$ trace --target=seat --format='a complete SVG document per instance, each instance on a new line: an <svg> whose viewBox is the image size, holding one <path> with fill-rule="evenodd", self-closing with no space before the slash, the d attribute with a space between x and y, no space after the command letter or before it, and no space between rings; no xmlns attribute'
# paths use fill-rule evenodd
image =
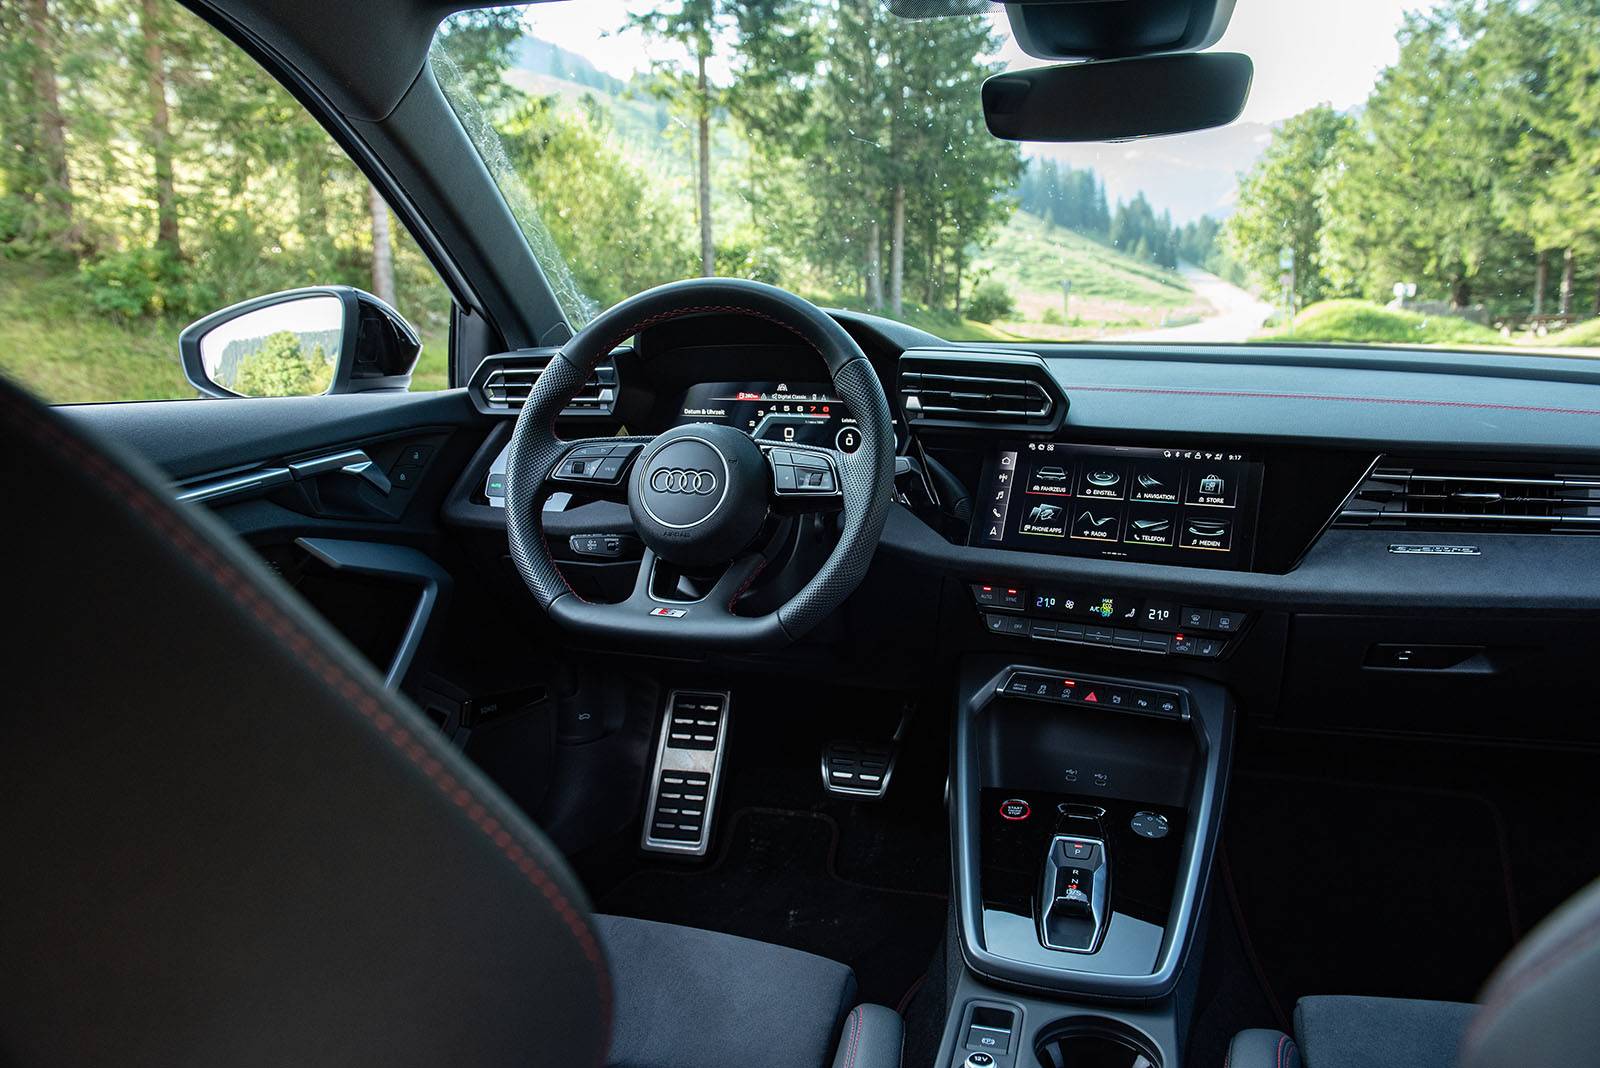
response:
<svg viewBox="0 0 1600 1068"><path fill-rule="evenodd" d="M1293 1037L1275 1030L1253 1029L1239 1033L1230 1045L1225 1068L1508 1068L1532 1065L1600 1064L1600 1015L1594 1008L1600 993L1600 884L1597 880L1539 925L1495 971L1477 1004L1366 997L1306 997L1295 1008Z"/></svg>
<svg viewBox="0 0 1600 1068"><path fill-rule="evenodd" d="M402 1066L619 1065L641 1068L761 1064L824 1068L832 1050L840 1068L885 1068L899 1063L900 1019L887 1008L856 1006L849 969L805 954L711 933L591 914L581 885L547 840L507 799L216 520L200 509L175 504L162 479L137 458L92 441L0 379L0 485L8 631L0 746L0 1059L10 1068L56 1065Z"/></svg>

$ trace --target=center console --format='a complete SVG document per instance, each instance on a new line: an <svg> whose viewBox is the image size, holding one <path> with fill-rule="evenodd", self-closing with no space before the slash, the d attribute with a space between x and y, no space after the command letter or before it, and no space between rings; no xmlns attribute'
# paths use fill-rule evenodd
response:
<svg viewBox="0 0 1600 1068"><path fill-rule="evenodd" d="M962 666L951 788L957 927L971 991L954 1016L991 1022L953 1026L939 1063L956 1067L981 1052L995 1068L1020 1068L1043 1063L1176 1064L1177 1025L1170 1001L1195 937L1219 830L1235 714L1228 692L1212 682L1155 670L1133 676L1063 670L1052 661L987 654L969 658ZM1013 1014L1002 1039L995 1034L1003 1009Z"/></svg>

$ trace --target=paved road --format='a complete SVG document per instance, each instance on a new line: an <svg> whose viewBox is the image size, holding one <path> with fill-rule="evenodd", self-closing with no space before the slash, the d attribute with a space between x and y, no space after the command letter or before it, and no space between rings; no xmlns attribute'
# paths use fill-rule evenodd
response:
<svg viewBox="0 0 1600 1068"><path fill-rule="evenodd" d="M1182 264L1178 271L1191 285L1198 297L1211 305L1215 312L1210 317L1189 325L1113 335L1115 341L1151 341L1197 343L1225 343L1246 341L1261 328L1273 310L1271 306L1240 288L1212 274L1192 265Z"/></svg>

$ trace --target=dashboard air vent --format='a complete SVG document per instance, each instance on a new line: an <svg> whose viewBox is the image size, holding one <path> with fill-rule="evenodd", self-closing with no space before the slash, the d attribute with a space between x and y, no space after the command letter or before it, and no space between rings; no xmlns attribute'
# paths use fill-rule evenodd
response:
<svg viewBox="0 0 1600 1068"><path fill-rule="evenodd" d="M1385 457L1347 499L1338 518L1338 526L1468 533L1491 532L1600 534L1600 468L1491 462L1411 461Z"/></svg>
<svg viewBox="0 0 1600 1068"><path fill-rule="evenodd" d="M1037 356L1010 354L953 353L936 350L910 350L900 357L898 390L902 409L913 426L998 427L1030 431L1049 430L1059 425L1067 405L1042 361Z"/></svg>
<svg viewBox="0 0 1600 1068"><path fill-rule="evenodd" d="M470 388L480 410L491 413L517 412L525 403L536 381L555 353L555 349L527 349L487 357L474 373ZM614 412L617 393L617 373L614 361L607 359L600 364L563 412L563 416L609 416Z"/></svg>

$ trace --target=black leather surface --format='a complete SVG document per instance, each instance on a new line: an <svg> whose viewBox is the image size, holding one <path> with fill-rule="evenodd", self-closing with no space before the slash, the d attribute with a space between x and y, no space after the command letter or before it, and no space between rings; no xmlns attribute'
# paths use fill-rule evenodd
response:
<svg viewBox="0 0 1600 1068"><path fill-rule="evenodd" d="M1296 1043L1292 1037L1279 1031L1267 1029L1250 1029L1241 1032L1232 1039L1224 1064L1224 1068L1303 1068Z"/></svg>
<svg viewBox="0 0 1600 1068"><path fill-rule="evenodd" d="M898 1014L884 1006L865 1004L854 1008L846 1019L833 1061L833 1068L900 1068L904 1041L904 1025Z"/></svg>
<svg viewBox="0 0 1600 1068"><path fill-rule="evenodd" d="M610 1065L622 1068L824 1068L832 1052L840 1023L856 994L855 978L846 966L808 953L727 935L631 918L596 916L617 984L618 1009ZM857 1059L857 1068L874 1068L879 1063ZM887 1030L889 1022L878 1020L878 1029Z"/></svg>
<svg viewBox="0 0 1600 1068"><path fill-rule="evenodd" d="M1575 1065L1600 1063L1600 882L1593 883L1533 930L1494 974L1482 995L1483 1006L1469 1030L1460 1060L1464 1068L1510 1068L1525 1065Z"/></svg>
<svg viewBox="0 0 1600 1068"><path fill-rule="evenodd" d="M604 1060L611 987L581 890L541 835L418 716L204 512L176 508L144 464L125 455L115 462L0 381L0 485L7 610L17 628L4 646L7 695L0 721L0 1022L0 1060L14 1066L69 1065L596 1065Z"/></svg>

